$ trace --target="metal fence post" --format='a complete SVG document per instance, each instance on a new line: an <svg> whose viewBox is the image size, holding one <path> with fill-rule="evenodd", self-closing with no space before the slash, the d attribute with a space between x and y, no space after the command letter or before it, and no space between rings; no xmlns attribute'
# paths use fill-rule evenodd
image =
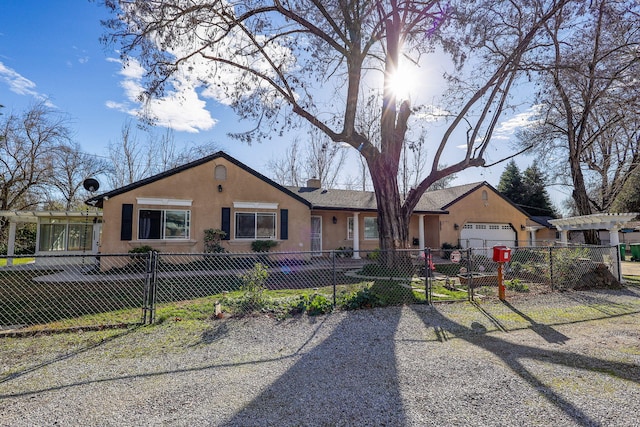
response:
<svg viewBox="0 0 640 427"><path fill-rule="evenodd" d="M149 298L151 291L151 252L145 253L145 274L144 278L145 282L144 285L142 307L143 311L143 315L142 324L150 324L150 315L151 317L150 309Z"/></svg>
<svg viewBox="0 0 640 427"><path fill-rule="evenodd" d="M549 265L550 283L550 287L553 292L554 289L554 283L553 264L553 247L549 246Z"/></svg>
<svg viewBox="0 0 640 427"><path fill-rule="evenodd" d="M152 324L155 319L155 308L157 284L157 277L158 251L151 251L146 254L147 260L146 258L145 280L143 308L143 324Z"/></svg>
<svg viewBox="0 0 640 427"><path fill-rule="evenodd" d="M473 291L474 287L473 280L473 272L474 270L472 254L473 254L472 250L469 246L466 251L467 251L467 263L468 285L468 289L470 289L469 295L472 301L473 301Z"/></svg>
<svg viewBox="0 0 640 427"><path fill-rule="evenodd" d="M622 262L621 254L619 248L619 246L615 246L610 249L610 251L613 250L616 255L616 260L617 260L616 264L617 274L617 278L619 283L622 283L622 274L621 269L622 271L622 267L621 260Z"/></svg>
<svg viewBox="0 0 640 427"><path fill-rule="evenodd" d="M149 305L150 309L150 324L154 323L155 319L155 311L157 288L157 280L158 264L158 260L159 256L157 251L151 251L151 280Z"/></svg>
<svg viewBox="0 0 640 427"><path fill-rule="evenodd" d="M432 302L432 291L431 282L432 272L431 268L432 262L432 257L431 248L426 248L422 250L424 251L424 255L425 289L426 303L431 306Z"/></svg>
<svg viewBox="0 0 640 427"><path fill-rule="evenodd" d="M331 251L332 267L332 276L333 298L333 306L335 309L337 303L336 299L337 285L337 281L336 260L336 254L334 250Z"/></svg>

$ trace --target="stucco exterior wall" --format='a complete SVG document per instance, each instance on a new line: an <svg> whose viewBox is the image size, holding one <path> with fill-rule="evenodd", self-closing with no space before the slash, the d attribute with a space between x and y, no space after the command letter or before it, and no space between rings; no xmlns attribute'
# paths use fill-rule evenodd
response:
<svg viewBox="0 0 640 427"><path fill-rule="evenodd" d="M312 211L311 216L318 216L322 218L322 244L323 250L328 251L340 248L353 248L354 244L353 239L348 238L348 224L349 218L353 218L353 212L347 211ZM425 242L425 247L438 247L439 227L438 215L425 215L423 219L425 224L424 226ZM379 239L365 239L364 234L364 228L365 218L377 218L376 212L359 212L358 216L359 230L359 246L361 251L372 251L379 247ZM409 240L411 244L415 238L419 241L419 214L414 214L411 219L409 229ZM418 249L419 245L417 244L410 247ZM335 224L332 222L335 217Z"/></svg>
<svg viewBox="0 0 640 427"><path fill-rule="evenodd" d="M458 244L463 225L470 222L495 223L508 223L512 225L515 231L519 242L527 241L527 232L520 229L522 225L526 225L527 215L515 207L487 186L482 186L448 207L449 214L440 216L440 235L439 248L443 243ZM458 230L455 229L455 224L458 224Z"/></svg>
<svg viewBox="0 0 640 427"><path fill-rule="evenodd" d="M204 251L204 230L211 228L222 229L222 207L230 207L231 231L230 240L223 241L223 246L228 250L234 252L251 251L250 246L252 239L235 239L235 212L276 212L276 239L278 246L273 250L282 251L310 250L310 212L307 205L234 164L223 158L217 158L212 160L115 196L104 201L104 220L101 253L125 253L137 246L148 245L163 252L200 253ZM188 239L177 240L139 239L138 219L140 209L185 209L191 211L190 235ZM132 240L127 241L120 240L123 204L133 204ZM288 240L280 240L280 221L281 209L288 209ZM278 207L274 210L270 209L244 207L240 208L234 207L234 202L261 204L267 203ZM139 204L139 198L155 199L168 199L168 203L152 204ZM226 179L216 179L214 171L219 164L226 168ZM171 200L190 201L191 207L176 207L171 205Z"/></svg>

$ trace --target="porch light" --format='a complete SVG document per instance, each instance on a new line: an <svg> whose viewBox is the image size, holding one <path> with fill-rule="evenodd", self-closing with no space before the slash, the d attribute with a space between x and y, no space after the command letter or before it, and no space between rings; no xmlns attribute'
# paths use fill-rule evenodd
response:
<svg viewBox="0 0 640 427"><path fill-rule="evenodd" d="M221 184L220 184L217 186L218 192L222 192L223 190L223 188Z"/></svg>
<svg viewBox="0 0 640 427"><path fill-rule="evenodd" d="M525 231L526 229L525 225L521 225L521 227L520 227L522 231Z"/></svg>
<svg viewBox="0 0 640 427"><path fill-rule="evenodd" d="M454 225L454 229L457 230L459 229L459 226L456 222Z"/></svg>
<svg viewBox="0 0 640 427"><path fill-rule="evenodd" d="M333 224L337 224L337 217L335 216L333 216L332 220Z"/></svg>

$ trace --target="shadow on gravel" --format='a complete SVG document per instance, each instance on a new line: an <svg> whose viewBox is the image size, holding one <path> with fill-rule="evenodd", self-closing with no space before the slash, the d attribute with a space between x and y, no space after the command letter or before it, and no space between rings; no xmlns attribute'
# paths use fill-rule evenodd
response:
<svg viewBox="0 0 640 427"><path fill-rule="evenodd" d="M640 384L640 367L634 364L615 362L569 352L543 349L537 347L513 343L502 339L494 335L488 335L486 328L478 324L467 327L453 321L440 313L435 306L432 310L422 311L413 308L415 313L422 321L427 328L434 328L438 336L454 336L465 341L470 344L490 352L501 359L512 371L529 384L531 388L571 418L581 425L600 425L597 421L592 419L581 409L545 384L524 366L522 360L535 360L546 364L559 365L595 373L603 373ZM540 335L549 334L551 327L547 326L542 330L537 331Z"/></svg>
<svg viewBox="0 0 640 427"><path fill-rule="evenodd" d="M549 343L558 344L564 344L569 338L565 335L554 329L550 326L536 322L536 321L515 307L507 301L502 301L503 304L511 310L511 311L530 323L530 329L532 330L544 339Z"/></svg>
<svg viewBox="0 0 640 427"><path fill-rule="evenodd" d="M408 424L399 387L394 338L401 313L402 307L391 308L363 313L353 312L333 330L331 335L305 354L283 375L230 419L224 422L224 426L246 426L289 425L293 419L300 425L370 425L373 419L376 425L399 426ZM377 328L370 327L373 320L378 324Z"/></svg>
<svg viewBox="0 0 640 427"><path fill-rule="evenodd" d="M6 376L0 378L0 384L10 381L30 373L62 361L69 359L86 352L92 350L131 333L139 328L139 326L129 328L115 335L105 338L98 342L88 345L77 350L66 353L64 355L60 355L46 361L27 368L19 372L12 373ZM0 396L1 398L5 396Z"/></svg>

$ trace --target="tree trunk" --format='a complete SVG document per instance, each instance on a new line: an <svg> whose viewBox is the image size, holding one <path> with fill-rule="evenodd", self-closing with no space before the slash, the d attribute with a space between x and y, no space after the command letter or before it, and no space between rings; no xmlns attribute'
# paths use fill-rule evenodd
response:
<svg viewBox="0 0 640 427"><path fill-rule="evenodd" d="M397 166L388 163L388 159L383 156L377 156L375 160L369 163L377 204L378 216L377 221L381 254L380 263L391 269L409 273L412 268L411 260L407 251L397 251L409 248L409 217L404 215L401 205L401 201L397 179Z"/></svg>
<svg viewBox="0 0 640 427"><path fill-rule="evenodd" d="M572 158L571 167L573 182L573 188L572 196L576 205L576 208L579 215L588 215L593 214L592 206L591 206L584 181L584 177L580 168L580 162L574 165L574 161ZM597 230L584 230L583 233L585 244L599 245L600 241Z"/></svg>

